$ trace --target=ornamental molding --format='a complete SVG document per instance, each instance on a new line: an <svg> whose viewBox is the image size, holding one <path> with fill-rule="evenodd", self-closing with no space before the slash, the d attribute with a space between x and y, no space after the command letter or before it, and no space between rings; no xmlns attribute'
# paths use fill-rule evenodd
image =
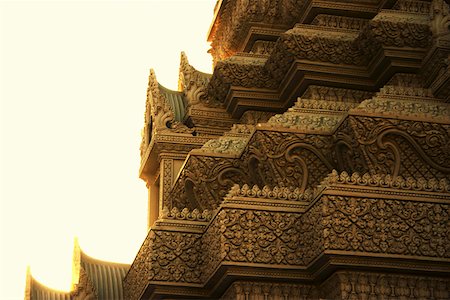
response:
<svg viewBox="0 0 450 300"><path fill-rule="evenodd" d="M393 7L393 9L398 10L416 13L427 14L431 13L430 12L430 3L426 1L410 0L398 0Z"/></svg>
<svg viewBox="0 0 450 300"><path fill-rule="evenodd" d="M245 147L248 142L248 138L244 137L228 136L223 136L216 139L212 139L205 143L200 149L196 149L192 150L190 154L193 155L205 154L212 155L216 154L223 155L221 154L230 155L236 157L240 156Z"/></svg>
<svg viewBox="0 0 450 300"><path fill-rule="evenodd" d="M161 212L160 218L163 220L180 220L193 221L206 222L210 221L212 217L215 212L206 209L202 211L197 209L193 209L192 211L187 208L181 210L174 206L170 211L166 205Z"/></svg>
<svg viewBox="0 0 450 300"><path fill-rule="evenodd" d="M450 284L449 280L444 278L433 278L431 281L429 277L412 274L387 274L379 272L367 272L339 271L328 278L321 286L320 293L330 299L350 299L353 297L356 299L369 299L373 297L382 297L398 299L424 299L428 298L443 299L448 298L450 294L446 287Z"/></svg>
<svg viewBox="0 0 450 300"><path fill-rule="evenodd" d="M311 201L314 196L313 190L309 188L303 191L298 188L290 187L275 187L271 188L266 185L261 189L256 185L250 186L245 183L242 187L237 184L235 184L229 191L227 195L228 198L242 197L247 198L270 199L274 200L297 201Z"/></svg>
<svg viewBox="0 0 450 300"><path fill-rule="evenodd" d="M346 171L339 173L334 169L321 183L322 187L344 184L345 185L395 189L406 191L419 192L450 193L450 183L445 177L439 180L434 178L430 179L420 178L417 179L412 177L404 178L400 176L392 176L388 174L372 174L366 173L362 175L356 172L349 175ZM450 198L450 194L446 196Z"/></svg>
<svg viewBox="0 0 450 300"><path fill-rule="evenodd" d="M299 112L294 110L290 110L283 114L278 114L270 118L268 122L260 125L259 128L263 129L277 129L282 130L288 129L307 133L326 134L332 134L339 126L345 118L346 114L334 114L326 113L316 114Z"/></svg>
<svg viewBox="0 0 450 300"><path fill-rule="evenodd" d="M273 51L275 46L275 42L274 41L256 40L253 44L251 49L248 53L255 54L269 56L272 52Z"/></svg>
<svg viewBox="0 0 450 300"><path fill-rule="evenodd" d="M339 29L350 30L356 30L358 31L364 28L368 24L368 20L366 19L357 18L341 16L321 14L318 14L311 23L312 25Z"/></svg>
<svg viewBox="0 0 450 300"><path fill-rule="evenodd" d="M384 86L376 96L371 99L366 100L350 111L351 114L368 115L406 119L427 121L432 120L439 123L450 123L450 104L444 103L442 100L434 98L430 89L424 89L419 87L397 86Z"/></svg>
<svg viewBox="0 0 450 300"><path fill-rule="evenodd" d="M420 24L427 25L429 24L429 19L427 14L425 13L406 11L401 10L381 9L375 17L370 20L373 21L388 21L398 23L404 22Z"/></svg>
<svg viewBox="0 0 450 300"><path fill-rule="evenodd" d="M301 97L302 98L318 100L322 100L340 102L349 102L358 103L373 96L372 92L356 90L354 89L346 89L330 87L325 86L309 85L305 92Z"/></svg>

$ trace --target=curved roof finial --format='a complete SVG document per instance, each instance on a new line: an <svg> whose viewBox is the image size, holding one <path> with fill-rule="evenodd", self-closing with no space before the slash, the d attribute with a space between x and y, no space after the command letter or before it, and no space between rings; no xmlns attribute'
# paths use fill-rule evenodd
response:
<svg viewBox="0 0 450 300"><path fill-rule="evenodd" d="M81 259L81 249L79 245L78 237L74 236L74 246L72 264L72 276L71 289L72 291L79 282L80 275Z"/></svg>

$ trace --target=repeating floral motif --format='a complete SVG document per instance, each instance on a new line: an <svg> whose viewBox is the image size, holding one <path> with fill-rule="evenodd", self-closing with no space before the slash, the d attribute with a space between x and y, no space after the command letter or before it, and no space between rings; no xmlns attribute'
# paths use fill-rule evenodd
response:
<svg viewBox="0 0 450 300"><path fill-rule="evenodd" d="M434 278L419 276L400 274L387 274L367 272L341 272L334 273L321 287L322 296L331 299L341 299L343 300L360 299L432 299L441 300L448 299L450 295L450 281L445 278Z"/></svg>
<svg viewBox="0 0 450 300"><path fill-rule="evenodd" d="M322 196L323 205L324 247L328 249L409 255L415 255L435 257L450 257L450 233L449 228L450 206L441 204L409 202L396 200L370 199L365 198L334 196Z"/></svg>
<svg viewBox="0 0 450 300"><path fill-rule="evenodd" d="M164 207L161 213L160 219L177 220L200 221L208 221L212 218L213 212L206 209L207 210L200 211L197 209L195 209L191 211L187 208L185 208L181 210L176 207L174 207L170 210L166 207Z"/></svg>
<svg viewBox="0 0 450 300"><path fill-rule="evenodd" d="M224 260L243 262L274 264L297 265L302 264L302 254L299 250L300 230L301 225L300 220L300 215L291 213L274 213L261 211L243 210L228 210L218 215L216 222L221 223L220 233L226 238L222 246L225 252Z"/></svg>
<svg viewBox="0 0 450 300"><path fill-rule="evenodd" d="M368 22L366 19L364 19L349 17L331 15L319 14L314 19L312 22L313 25L344 29L351 30L360 30L366 26Z"/></svg>
<svg viewBox="0 0 450 300"><path fill-rule="evenodd" d="M354 103L358 103L364 100L372 97L373 93L370 92L351 89L346 89L338 88L323 86L309 85L302 97L308 99L313 99L319 101L323 101L327 102L331 105L336 102Z"/></svg>
<svg viewBox="0 0 450 300"><path fill-rule="evenodd" d="M150 238L151 230L148 236L147 236L137 254L135 259L130 267L130 269L126 275L123 281L124 299L140 299L141 295L143 294L148 282L148 277L150 272L149 267L149 263L148 261L151 254L151 247L152 247Z"/></svg>
<svg viewBox="0 0 450 300"><path fill-rule="evenodd" d="M291 201L310 201L313 197L314 193L312 189L308 189L303 192L301 192L299 188L288 187L281 188L277 187L271 188L269 186L265 186L261 189L255 184L251 189L246 183L241 187L236 183L230 190L226 197L248 197L266 199L288 200Z"/></svg>
<svg viewBox="0 0 450 300"><path fill-rule="evenodd" d="M430 3L424 1L412 0L400 0L395 3L395 4L393 8L396 9L404 11L428 14L430 10Z"/></svg>
<svg viewBox="0 0 450 300"><path fill-rule="evenodd" d="M316 286L304 284L283 283L261 282L239 281L233 283L229 289L224 294L221 299L237 300L256 299L282 299L289 300L312 299L319 299L319 292Z"/></svg>
<svg viewBox="0 0 450 300"><path fill-rule="evenodd" d="M315 61L321 61L339 64L362 65L367 64L368 60L359 49L357 44L354 42L357 36L354 32L341 32L337 34L334 32L330 33L324 32L319 29L310 32L299 26L292 29L281 35L277 43L282 43L286 45L285 49L293 54L297 59L307 59Z"/></svg>
<svg viewBox="0 0 450 300"><path fill-rule="evenodd" d="M427 17L428 16L414 13L406 13L401 14L394 11L382 11L373 19L369 23L371 36L378 42L386 46L408 47L427 48L431 43L431 34Z"/></svg>
<svg viewBox="0 0 450 300"><path fill-rule="evenodd" d="M147 280L180 282L199 283L201 274L200 267L203 255L200 250L200 234L187 233L181 232L169 232L158 230L152 230L149 235L150 255L145 259L148 266L148 275Z"/></svg>
<svg viewBox="0 0 450 300"><path fill-rule="evenodd" d="M376 174L372 175L368 173L361 175L357 172L349 174L345 171L339 174L336 170L333 170L331 174L326 177L322 182L323 185L343 184L350 185L375 187L386 188L390 188L409 191L422 191L443 193L450 192L450 183L444 178L439 181L435 178L428 179L422 178L415 179L414 177L410 177L404 178L400 176L394 177L388 174Z"/></svg>
<svg viewBox="0 0 450 300"><path fill-rule="evenodd" d="M359 253L439 260L450 258L449 206L444 198L448 197L450 172L450 126L416 119L447 116L447 106L432 98L434 89L424 89L446 74L448 51L440 49L430 54L421 68L422 76L396 74L371 102L372 92L309 85L305 82L303 97L289 113L311 110L321 110L308 125L321 126L326 123L324 110L344 113L364 100L342 123L334 122L330 126L341 124L333 135L279 132L284 129L237 126L225 137L206 144L203 149L204 153L191 155L167 199L162 217L178 224L177 231L151 230L124 281L125 297L138 299L151 281L163 281L178 285L206 284L222 264L264 266L269 268L310 267L322 253ZM378 78L378 68L371 74L364 73L375 55L381 61L395 61L395 53L388 57L381 49L407 53L422 53L438 40L437 49L445 44L449 17L448 5L442 0L424 1L398 0L391 10L382 10L371 20L318 14L310 25L300 25L283 33L277 42L256 40L250 53L235 55L252 22L280 23L289 30L306 10L302 4L315 2L286 0L266 1L226 0L212 30L215 70L212 76L196 71L182 53L181 82L191 105L222 106L222 111L232 86L276 92L286 87L280 85L296 59L314 61L315 67L344 65L346 69L360 69L370 82L380 82L366 88L374 91L390 78ZM449 298L448 280L410 275L338 271L320 286L270 283L235 282L223 297L247 299L253 297L296 299L303 297L354 299ZM144 150L150 140L151 126L177 128L156 82L152 78L147 105ZM282 211L275 203L280 199L297 206L299 201L310 201L305 212ZM252 113L242 116L241 121L250 124L268 120L269 114ZM271 119L274 123L290 123L292 128L306 120L287 114L287 121L278 116ZM187 232L185 224L203 222L206 231L202 234ZM241 154L240 158L221 157L217 154ZM253 135L250 141L243 142L241 134ZM383 75L397 71L389 65ZM361 195L363 190L383 197ZM262 202L271 202L271 208L263 207ZM215 148L215 157L205 154ZM321 187L315 195L311 189L317 186ZM407 98L420 98L422 102L412 101ZM352 195L342 196L345 191L352 191ZM418 194L428 198L422 202ZM397 200L393 194L402 194ZM318 72L327 73L325 67Z"/></svg>
<svg viewBox="0 0 450 300"><path fill-rule="evenodd" d="M448 299L450 292L448 287L450 283L448 279L442 278L437 278L431 279L427 277L401 274L397 275L388 275L379 273L367 272L337 272L322 285L306 284L278 283L266 282L238 281L232 284L220 299L235 299L239 300L252 299L284 299L288 300L307 299L341 299L345 300L370 299L434 299L438 300Z"/></svg>
<svg viewBox="0 0 450 300"><path fill-rule="evenodd" d="M124 281L125 290L138 296L148 281L161 281L195 283L204 283L211 277L222 262L237 262L269 265L308 266L323 252L329 250L339 250L344 251L444 258L450 258L450 232L449 227L450 205L438 203L328 195L323 195L305 213L267 211L258 209L224 207L211 219L211 223L203 234L196 234L185 232L170 232L152 229ZM340 174L336 182L353 187L371 185L371 179L366 183L362 177ZM380 283L376 280L371 290L381 288L376 286ZM360 281L351 281L358 285ZM342 288L340 293L347 289Z"/></svg>

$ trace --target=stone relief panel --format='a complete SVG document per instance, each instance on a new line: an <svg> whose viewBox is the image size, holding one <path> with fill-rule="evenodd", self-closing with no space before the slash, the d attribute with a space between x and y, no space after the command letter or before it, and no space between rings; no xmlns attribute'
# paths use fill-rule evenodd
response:
<svg viewBox="0 0 450 300"><path fill-rule="evenodd" d="M215 209L221 202L223 198L234 184L238 182L249 182L246 168L242 168L242 162L238 159L204 156L191 156L187 164L182 171L181 176L172 190L170 196L170 202L165 205L170 208L175 206L182 208L186 207L192 210L196 208L201 209Z"/></svg>
<svg viewBox="0 0 450 300"><path fill-rule="evenodd" d="M277 299L291 300L312 299L319 299L319 292L316 286L314 285L287 283L258 282L244 281L238 281L233 283L220 299L239 300L245 300L252 299L250 300Z"/></svg>
<svg viewBox="0 0 450 300"><path fill-rule="evenodd" d="M139 299L144 291L147 285L150 272L149 268L150 264L149 261L151 253L151 241L148 236L147 236L137 254L135 259L123 281L124 299Z"/></svg>
<svg viewBox="0 0 450 300"><path fill-rule="evenodd" d="M330 152L331 146L331 138L317 135L295 134L269 131L257 131L250 142L248 148L241 157L248 165L250 176L258 186L266 186L295 187L303 191L310 187L317 185L323 177L333 169L334 165Z"/></svg>
<svg viewBox="0 0 450 300"><path fill-rule="evenodd" d="M321 198L323 203L322 216L322 223L324 227L324 248L330 250L342 250L392 254L426 256L431 257L450 257L450 233L448 229L448 222L450 215L450 207L444 204L363 198L359 197L325 196Z"/></svg>
<svg viewBox="0 0 450 300"><path fill-rule="evenodd" d="M450 126L445 124L441 124L393 119L388 119L353 116L349 116L349 123L365 157L366 163L371 173L376 174L390 174L394 176L416 176L428 178L434 177L439 178L449 178L450 174L450 154L449 150L450 132Z"/></svg>
<svg viewBox="0 0 450 300"><path fill-rule="evenodd" d="M200 268L203 256L200 250L200 234L196 234L180 232L171 232L155 230L150 233L149 238L151 247L150 254L146 259L148 264L148 275L147 280L195 283L200 283L200 277L201 273Z"/></svg>
<svg viewBox="0 0 450 300"><path fill-rule="evenodd" d="M331 299L420 299L447 299L450 295L450 280L443 278L434 278L402 274L389 274L366 272L338 272L334 274L321 285L320 289L322 293L320 296Z"/></svg>
<svg viewBox="0 0 450 300"><path fill-rule="evenodd" d="M281 213L236 209L222 210L215 220L221 225L220 233L224 238L222 246L225 255L223 259L227 261L259 263L270 264L297 265L302 264L302 256L299 245L300 235L301 229L300 214L290 213Z"/></svg>

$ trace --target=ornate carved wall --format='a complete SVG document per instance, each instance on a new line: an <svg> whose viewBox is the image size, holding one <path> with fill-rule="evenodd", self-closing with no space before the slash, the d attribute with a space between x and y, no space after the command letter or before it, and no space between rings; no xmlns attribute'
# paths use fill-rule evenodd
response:
<svg viewBox="0 0 450 300"><path fill-rule="evenodd" d="M210 35L215 67L212 75L195 71L182 53L180 71L180 94L187 99L186 113L180 124L153 131L150 140L144 140L141 177L148 181L170 169L170 154L185 160L178 174L160 179L159 217L151 228L124 282L126 297L130 299L183 298L266 299L446 299L450 297L450 99L450 21L449 4L445 1L388 0L338 1L311 0L299 1L252 1L224 0L218 2ZM165 105L149 103L152 113Z"/></svg>

